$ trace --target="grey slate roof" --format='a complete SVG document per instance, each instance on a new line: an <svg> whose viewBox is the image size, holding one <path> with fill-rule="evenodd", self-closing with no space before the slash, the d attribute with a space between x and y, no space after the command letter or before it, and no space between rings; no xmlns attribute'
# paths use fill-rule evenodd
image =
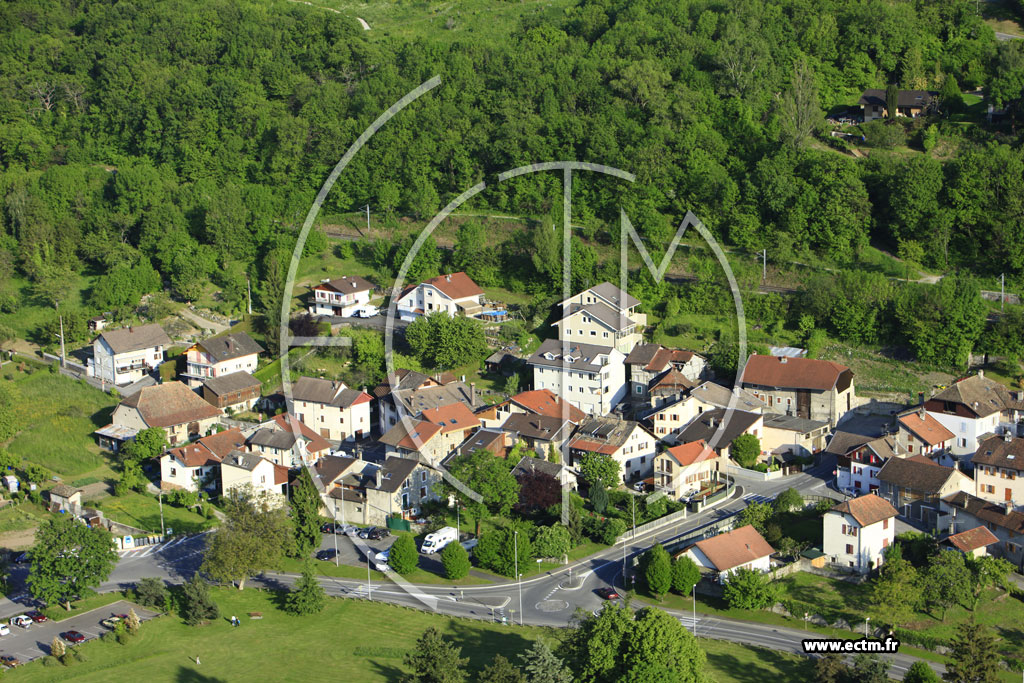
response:
<svg viewBox="0 0 1024 683"><path fill-rule="evenodd" d="M117 354L130 352L158 346L169 346L172 342L161 326L155 323L146 325L129 327L103 331L99 336Z"/></svg>
<svg viewBox="0 0 1024 683"><path fill-rule="evenodd" d="M221 465L228 465L240 468L248 471L252 471L265 459L257 454L235 450L230 452L226 458L222 461Z"/></svg>
<svg viewBox="0 0 1024 683"><path fill-rule="evenodd" d="M936 494L954 474L955 469L928 462L915 458L889 458L876 475L879 481L921 492L932 494Z"/></svg>
<svg viewBox="0 0 1024 683"><path fill-rule="evenodd" d="M740 435L757 422L761 415L738 410L734 410L726 427L717 441L713 440L724 420L726 409L717 408L700 414L688 425L679 432L677 438L677 443L687 443L702 440L716 448L723 448L729 445Z"/></svg>
<svg viewBox="0 0 1024 683"><path fill-rule="evenodd" d="M394 399L403 405L411 415L420 415L423 411L442 407L460 402L465 404L472 410L482 405L482 399L478 396L475 401L471 400L473 392L464 382L456 381L444 385L427 387L413 390L399 390L392 392Z"/></svg>
<svg viewBox="0 0 1024 683"><path fill-rule="evenodd" d="M400 489L405 481L418 465L418 461L399 457L388 457L382 467L382 480L380 488L375 485L375 480L372 476L365 483L366 488L392 493Z"/></svg>
<svg viewBox="0 0 1024 683"><path fill-rule="evenodd" d="M502 431L517 434L525 438L544 441L553 441L566 437L573 427L572 422L561 418L533 414L513 413L506 420L501 427Z"/></svg>
<svg viewBox="0 0 1024 683"><path fill-rule="evenodd" d="M620 331L636 324L635 322L626 316L622 315L610 306L600 302L582 305L577 303L571 304L565 307L561 320L564 320L580 312L584 312L613 330Z"/></svg>
<svg viewBox="0 0 1024 683"><path fill-rule="evenodd" d="M528 456L524 456L512 470L512 475L517 477L523 475L535 472L539 472L558 479L561 477L562 466L557 463L553 463L543 459Z"/></svg>
<svg viewBox="0 0 1024 683"><path fill-rule="evenodd" d="M264 351L264 349L245 332L239 332L213 337L196 343L210 354L216 362L220 362Z"/></svg>
<svg viewBox="0 0 1024 683"><path fill-rule="evenodd" d="M796 416L769 413L764 415L764 426L776 429L781 429L803 433L807 433L825 427L830 426L828 422L812 420Z"/></svg>
<svg viewBox="0 0 1024 683"><path fill-rule="evenodd" d="M618 287L608 282L605 282L593 287L589 290L621 309L626 309L637 305L641 302Z"/></svg>
<svg viewBox="0 0 1024 683"><path fill-rule="evenodd" d="M217 377L210 378L205 381L204 386L217 395L221 395L250 388L254 386L262 386L261 382L249 373L245 371L240 371Z"/></svg>
<svg viewBox="0 0 1024 683"><path fill-rule="evenodd" d="M657 352L663 348L660 344L650 343L642 343L636 345L625 359L625 363L629 365L638 365L645 366L652 361Z"/></svg>
<svg viewBox="0 0 1024 683"><path fill-rule="evenodd" d="M348 388L344 383L323 379L308 377L300 377L292 386L292 396L294 400L313 402L343 408L348 408L362 395L361 391Z"/></svg>
<svg viewBox="0 0 1024 683"><path fill-rule="evenodd" d="M291 432L284 430L276 430L261 428L256 431L247 441L251 444L281 450L287 450L293 447L297 437Z"/></svg>
<svg viewBox="0 0 1024 683"><path fill-rule="evenodd" d="M548 339L543 342L539 348L529 359L529 364L555 368L561 368L589 372L599 372L604 366L596 362L599 356L608 356L615 350L610 347L581 343L573 341L568 344L569 352L566 358L562 356L562 341L557 339Z"/></svg>

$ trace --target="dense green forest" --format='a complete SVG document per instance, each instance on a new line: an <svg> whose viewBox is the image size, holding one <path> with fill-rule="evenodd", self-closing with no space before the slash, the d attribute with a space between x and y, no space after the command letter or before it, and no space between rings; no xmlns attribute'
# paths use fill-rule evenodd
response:
<svg viewBox="0 0 1024 683"><path fill-rule="evenodd" d="M480 179L491 184L476 206L540 217L559 214L560 177L541 173L497 185L493 174L536 160L577 159L614 165L637 174L635 185L583 173L574 180L574 221L588 226L583 240L615 244L620 205L650 245L667 243L685 212L692 209L724 243L748 250L770 249L775 260L811 260L852 267L867 243L876 243L931 268L989 276L1003 272L1024 285L1024 159L1016 132L1024 83L1024 41L998 42L971 0L580 0L554 22L526 17L500 42L378 39L362 31L350 17L286 2L162 0L16 0L3 4L0 57L0 198L4 225L0 242L0 312L14 310L27 293L54 304L81 275L95 278L85 310L126 310L165 283L175 298L192 299L211 280L239 309L251 277L259 309L275 310L298 226L326 175L358 134L397 98L436 73L444 83L390 122L352 162L327 199L325 214L342 214L368 203L392 220L404 215L422 221ZM864 87L942 89L942 111L926 120L900 120L896 149L858 160L817 134L825 115L855 103ZM554 292L560 280L547 231L538 228L530 240L516 234L494 250L467 238L451 259L514 291ZM964 119L960 90L978 89L1008 116L1000 127ZM361 257L387 264L409 247L397 243L360 245ZM574 280L591 281L599 261L583 243L573 263ZM326 246L318 235L305 246L311 255ZM650 291L650 303L665 306L664 292ZM639 274L638 290L657 290ZM902 299L885 296L892 312ZM441 267L427 258L423 273ZM877 339L879 329L857 333Z"/></svg>

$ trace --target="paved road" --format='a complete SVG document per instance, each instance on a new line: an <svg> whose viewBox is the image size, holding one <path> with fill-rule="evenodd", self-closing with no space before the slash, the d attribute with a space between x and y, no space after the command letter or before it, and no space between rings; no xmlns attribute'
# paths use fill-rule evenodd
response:
<svg viewBox="0 0 1024 683"><path fill-rule="evenodd" d="M997 39L1001 41L1016 40L1022 39L1022 37L1017 35L998 32L994 32Z"/></svg>
<svg viewBox="0 0 1024 683"><path fill-rule="evenodd" d="M156 616L156 612L123 600L57 622L51 621L32 625L27 629L11 626L9 635L0 638L0 655L13 655L24 663L42 656L49 655L53 638L70 630L80 631L86 638L87 642L103 635L108 630L100 625L100 621L115 614L127 614L132 608L143 622Z"/></svg>

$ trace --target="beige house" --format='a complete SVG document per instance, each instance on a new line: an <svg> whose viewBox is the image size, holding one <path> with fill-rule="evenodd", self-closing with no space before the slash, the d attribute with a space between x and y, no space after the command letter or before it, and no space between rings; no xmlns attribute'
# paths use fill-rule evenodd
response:
<svg viewBox="0 0 1024 683"><path fill-rule="evenodd" d="M161 479L160 486L163 490L181 489L191 491L198 491L203 484L212 480L218 475L221 461L233 451L243 449L246 440L239 428L232 428L201 438L196 442L167 450L160 458Z"/></svg>
<svg viewBox="0 0 1024 683"><path fill-rule="evenodd" d="M630 396L632 400L646 403L650 398L649 394L652 388L659 388L661 396L670 397L674 388L691 388L700 382L706 374L707 362L703 357L688 350L666 348L658 344L650 343L636 344L625 360L628 371L630 386Z"/></svg>
<svg viewBox="0 0 1024 683"><path fill-rule="evenodd" d="M288 468L278 465L256 454L236 450L228 454L220 464L221 474L221 494L226 495L233 489L250 487L257 492L267 492L271 501L278 506L285 504L288 479Z"/></svg>
<svg viewBox="0 0 1024 683"><path fill-rule="evenodd" d="M935 91L915 90L898 90L896 104L898 117L906 117L915 118L928 111L937 101L939 93ZM886 100L888 92L884 89L866 89L862 94L858 102L865 123L877 119L886 118L889 104Z"/></svg>
<svg viewBox="0 0 1024 683"><path fill-rule="evenodd" d="M173 343L161 326L156 323L103 331L93 342L93 354L88 363L88 375L117 386L128 385L152 373L164 361L164 350Z"/></svg>
<svg viewBox="0 0 1024 683"><path fill-rule="evenodd" d="M440 480L440 473L411 459L390 456L382 463L370 463L362 460L332 457L318 465L318 470L325 485L325 506L333 518L346 523L364 525L384 525L389 517L396 514L405 519L418 517L422 503L438 499L433 489Z"/></svg>
<svg viewBox="0 0 1024 683"><path fill-rule="evenodd" d="M112 426L137 432L152 427L164 428L169 444L174 445L208 433L224 412L209 404L181 382L173 381L143 388L122 401L113 411Z"/></svg>
<svg viewBox="0 0 1024 683"><path fill-rule="evenodd" d="M671 498L676 499L690 492L699 491L715 478L720 458L704 441L699 440L669 448L657 454L654 459L654 485L656 490L661 491Z"/></svg>
<svg viewBox="0 0 1024 683"><path fill-rule="evenodd" d="M578 424L587 416L581 410L565 401L549 389L525 391L496 404L478 409L475 413L485 428L500 428L510 416L516 414L541 416L566 419L574 424Z"/></svg>
<svg viewBox="0 0 1024 683"><path fill-rule="evenodd" d="M522 441L542 457L546 458L551 447L561 452L572 435L575 427L570 421L560 417L520 413L515 413L508 417L501 427L502 432L506 433L513 444Z"/></svg>
<svg viewBox="0 0 1024 683"><path fill-rule="evenodd" d="M574 436L569 440L568 448L573 466L578 467L580 458L587 453L598 453L610 456L619 466L619 473L622 481L631 481L652 476L654 465L654 457L657 451L657 440L637 422L605 417L592 417L581 423Z"/></svg>
<svg viewBox="0 0 1024 683"><path fill-rule="evenodd" d="M459 402L436 408L424 410L422 414L422 419L440 427L441 448L446 456L464 442L472 432L481 426L481 422L473 412L463 403Z"/></svg>
<svg viewBox="0 0 1024 683"><path fill-rule="evenodd" d="M894 541L897 511L889 502L873 494L868 494L839 504L823 516L823 551L833 565L866 574L882 565L885 551Z"/></svg>
<svg viewBox="0 0 1024 683"><path fill-rule="evenodd" d="M58 483L48 490L50 505L49 509L53 512L58 512L62 510L75 511L80 510L82 503L82 490L66 485L62 483Z"/></svg>
<svg viewBox="0 0 1024 683"><path fill-rule="evenodd" d="M389 380L375 387L373 393L378 398L379 414L379 430L383 434L396 425L403 416L416 418L421 416L423 411L442 407L461 402L467 405L471 411L483 406L483 401L478 397L474 383L466 384L449 373L432 377L417 372L399 370L391 376Z"/></svg>
<svg viewBox="0 0 1024 683"><path fill-rule="evenodd" d="M261 424L258 429L249 436L246 442L247 450L258 454L276 464L291 468L311 465L329 453L331 448L330 443L296 418L284 412Z"/></svg>
<svg viewBox="0 0 1024 683"><path fill-rule="evenodd" d="M1003 436L993 436L981 442L977 451L973 456L975 487L974 494L981 499L996 503L1009 503L1014 506L1024 505L1024 439L1016 438L1009 432L1005 432Z"/></svg>
<svg viewBox="0 0 1024 683"><path fill-rule="evenodd" d="M190 388L197 388L209 379L223 377L237 372L254 373L257 368L259 355L264 349L245 332L238 332L210 338L195 344L186 351L186 369L182 376Z"/></svg>
<svg viewBox="0 0 1024 683"><path fill-rule="evenodd" d="M830 426L827 422L811 420L791 415L783 415L770 413L763 416L763 432L761 438L761 447L763 451L776 454L791 453L800 456L806 456L817 453L826 447Z"/></svg>
<svg viewBox="0 0 1024 683"><path fill-rule="evenodd" d="M387 455L423 462L435 468L445 457L448 453L445 440L442 434L440 426L430 422L413 418L407 418L400 421L380 438L380 442L385 444Z"/></svg>
<svg viewBox="0 0 1024 683"><path fill-rule="evenodd" d="M300 377L292 386L293 410L297 418L326 439L336 441L355 441L369 434L371 427L370 411L372 398L368 393L347 387L343 382L309 377Z"/></svg>
<svg viewBox="0 0 1024 683"><path fill-rule="evenodd" d="M768 356L753 354L748 359L742 375L742 386L766 403L769 411L797 416L812 420L823 421L835 426L842 417L856 405L852 372L848 367L829 361L802 358Z"/></svg>
<svg viewBox="0 0 1024 683"><path fill-rule="evenodd" d="M733 402L733 394L730 389L712 382L705 382L684 393L668 400L653 394L651 396L652 409L645 414L645 421L651 424L652 430L659 439L673 442L677 432L688 425L698 416L707 411L718 409L728 409L731 404L738 410L750 413L765 413L766 404L747 390L739 389Z"/></svg>
<svg viewBox="0 0 1024 683"><path fill-rule="evenodd" d="M639 300L611 283L605 282L565 299L559 304L562 311L561 319L554 324L559 332L558 339L617 348L622 354L629 354L635 346L643 341L641 333L647 322L646 315L638 312Z"/></svg>
<svg viewBox="0 0 1024 683"><path fill-rule="evenodd" d="M768 572L771 566L770 557L775 551L756 530L752 524L699 541L686 550L685 554L692 558L701 570L712 575L716 581L726 583L731 574L741 569L748 569L761 572Z"/></svg>

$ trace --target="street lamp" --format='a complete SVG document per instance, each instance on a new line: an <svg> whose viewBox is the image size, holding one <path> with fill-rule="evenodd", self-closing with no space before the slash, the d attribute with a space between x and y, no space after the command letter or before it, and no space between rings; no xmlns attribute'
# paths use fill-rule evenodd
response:
<svg viewBox="0 0 1024 683"><path fill-rule="evenodd" d="M514 551L515 571L519 588L519 608L521 619L521 625L523 625L522 590L521 575L518 571L518 546L517 542L518 536L518 532L517 528L514 532Z"/></svg>
<svg viewBox="0 0 1024 683"><path fill-rule="evenodd" d="M807 624L809 617L809 613L805 612L804 616L805 626L805 630L806 632L808 628Z"/></svg>
<svg viewBox="0 0 1024 683"><path fill-rule="evenodd" d="M692 591L693 623L693 633L696 637L696 602L695 593L696 583L694 583Z"/></svg>
<svg viewBox="0 0 1024 683"><path fill-rule="evenodd" d="M868 636L869 627L870 617L866 617L865 626L865 638L869 637Z"/></svg>

